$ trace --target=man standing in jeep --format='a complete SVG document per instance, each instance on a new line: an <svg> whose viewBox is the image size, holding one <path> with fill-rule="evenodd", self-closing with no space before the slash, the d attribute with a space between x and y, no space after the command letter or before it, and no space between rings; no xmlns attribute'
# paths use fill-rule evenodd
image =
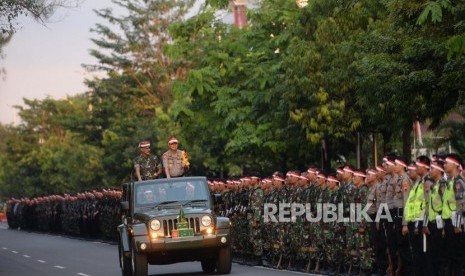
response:
<svg viewBox="0 0 465 276"><path fill-rule="evenodd" d="M155 179L159 177L162 173L162 169L161 164L157 156L150 154L150 141L143 141L139 143L140 155L134 159L134 166L136 174L137 180L140 181L144 180Z"/></svg>
<svg viewBox="0 0 465 276"><path fill-rule="evenodd" d="M189 170L189 164L188 157L186 152L178 149L178 141L175 136L171 136L168 140L169 150L163 154L163 165L165 169L165 173L167 178L184 176L184 174Z"/></svg>

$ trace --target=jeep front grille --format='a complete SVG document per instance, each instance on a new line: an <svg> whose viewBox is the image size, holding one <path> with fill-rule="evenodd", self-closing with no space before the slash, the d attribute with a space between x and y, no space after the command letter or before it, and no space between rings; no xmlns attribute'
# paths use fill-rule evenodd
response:
<svg viewBox="0 0 465 276"><path fill-rule="evenodd" d="M171 237L171 230L176 229L177 229L176 224L179 221L176 219L167 219L163 220L163 226L164 236L167 237ZM197 217L193 218L192 216L191 218L187 218L188 226L193 229L195 235L200 233L200 219Z"/></svg>

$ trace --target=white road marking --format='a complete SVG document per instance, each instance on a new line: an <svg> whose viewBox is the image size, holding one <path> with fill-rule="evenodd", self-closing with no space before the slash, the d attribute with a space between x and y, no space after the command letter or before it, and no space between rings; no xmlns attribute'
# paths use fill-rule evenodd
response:
<svg viewBox="0 0 465 276"><path fill-rule="evenodd" d="M29 255L23 255L23 257L27 258L31 258L30 257Z"/></svg>
<svg viewBox="0 0 465 276"><path fill-rule="evenodd" d="M258 268L263 269L277 271L285 271L286 273L299 274L310 276L317 276L322 274L316 274L300 272L292 271L283 270L279 270L272 268L265 267L259 266L253 266L254 268Z"/></svg>
<svg viewBox="0 0 465 276"><path fill-rule="evenodd" d="M90 276L90 275L82 273L77 273L77 275L86 276Z"/></svg>
<svg viewBox="0 0 465 276"><path fill-rule="evenodd" d="M36 260L41 263L46 263L46 261L42 260Z"/></svg>
<svg viewBox="0 0 465 276"><path fill-rule="evenodd" d="M54 266L55 268L64 269L66 268L61 266L56 265L58 266Z"/></svg>
<svg viewBox="0 0 465 276"><path fill-rule="evenodd" d="M7 250L9 248L3 247L2 248L3 250Z"/></svg>
<svg viewBox="0 0 465 276"><path fill-rule="evenodd" d="M12 253L17 254L19 253L16 251L11 251Z"/></svg>

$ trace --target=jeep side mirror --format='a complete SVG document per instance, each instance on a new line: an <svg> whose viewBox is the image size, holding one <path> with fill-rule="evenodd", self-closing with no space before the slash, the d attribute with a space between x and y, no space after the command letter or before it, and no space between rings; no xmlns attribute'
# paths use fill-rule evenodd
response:
<svg viewBox="0 0 465 276"><path fill-rule="evenodd" d="M121 206L121 210L124 211L129 211L129 202L127 201L122 201L120 202Z"/></svg>

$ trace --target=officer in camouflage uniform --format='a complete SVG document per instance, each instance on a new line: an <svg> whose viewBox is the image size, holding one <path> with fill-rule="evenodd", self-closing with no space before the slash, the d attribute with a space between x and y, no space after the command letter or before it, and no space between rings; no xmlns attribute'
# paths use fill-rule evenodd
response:
<svg viewBox="0 0 465 276"><path fill-rule="evenodd" d="M232 204L232 185L234 185L232 180L227 180L225 185L225 189L222 190L221 196L224 207L221 211L220 215L227 217L230 217L230 211Z"/></svg>
<svg viewBox="0 0 465 276"><path fill-rule="evenodd" d="M351 261L350 251L348 248L347 238L352 234L352 230L348 222L340 222L336 224L335 231L335 237L336 241L334 244L334 251L338 252L338 256L336 262L336 266L335 268L337 273L344 269L343 265L349 265L350 267ZM354 196L356 188L352 181L353 175L354 172L350 166L345 166L343 169L343 173L342 178L341 187L338 191L338 199L339 199L337 203L342 203L344 208L343 213L344 217L349 217L350 213L350 204L354 202ZM344 268L347 270L350 268Z"/></svg>
<svg viewBox="0 0 465 276"><path fill-rule="evenodd" d="M267 222L264 221L262 229L263 249L263 264L266 266L271 263L273 258L272 254L272 244L274 241L272 237L272 229L271 227L272 223L269 218ZM262 187L264 191L264 204L270 204L271 197L273 193L274 188L273 187L273 179L264 179Z"/></svg>
<svg viewBox="0 0 465 276"><path fill-rule="evenodd" d="M291 222L288 226L289 232L289 237L288 242L289 246L287 254L289 258L288 268L295 268L296 266L302 251L302 238L304 234L303 231L303 221L304 217L300 216L296 217L291 217ZM298 204L302 203L301 197L303 193L301 182L305 178L301 177L299 172L294 172L290 175L289 184L289 191L291 207L292 209L292 204Z"/></svg>
<svg viewBox="0 0 465 276"><path fill-rule="evenodd" d="M307 252L306 261L307 261L306 270L307 274L312 268L312 263L316 262L317 256L317 252L316 241L317 237L315 233L315 223L305 219L304 226L304 244L307 248ZM316 182L316 175L317 171L313 168L309 168L306 175L308 183L306 187L303 192L303 200L305 204L310 204L310 210L306 210L306 214L308 211L314 217L316 213L315 205L317 201L315 197L319 189L319 188Z"/></svg>
<svg viewBox="0 0 465 276"><path fill-rule="evenodd" d="M289 223L277 223L278 231L279 254L279 259L277 265L277 269L282 269L283 257L288 259L289 243ZM289 188L287 184L289 181L289 176L287 176L284 185L281 186L279 200L279 204L285 203L289 203L290 196L289 193Z"/></svg>
<svg viewBox="0 0 465 276"><path fill-rule="evenodd" d="M278 267L280 266L281 250L281 243L282 245L281 238L280 225L279 221L270 221L270 245L272 257L272 265ZM273 187L268 200L268 203L273 204L278 208L280 203L284 202L281 192L284 186L283 184L285 180L279 176L273 176Z"/></svg>
<svg viewBox="0 0 465 276"><path fill-rule="evenodd" d="M367 213L371 220L368 224L368 230L370 242L370 246L372 249L372 253L373 263L371 267L372 274L376 274L378 270L378 266L377 251L379 248L378 244L379 234L378 232L379 226L378 222L376 220L377 211L376 204L377 199L376 194L377 176L378 172L373 169L367 169L367 176L365 181L368 188L368 191L366 200L367 204L372 205L367 209Z"/></svg>
<svg viewBox="0 0 465 276"><path fill-rule="evenodd" d="M250 185L250 195L248 208L247 213L247 217L249 229L249 240L252 246L253 258L254 265L263 265L263 241L262 236L263 218L264 196L264 192L259 181L258 177L252 177Z"/></svg>
<svg viewBox="0 0 465 276"><path fill-rule="evenodd" d="M246 216L246 209L248 206L248 202L249 186L250 178L246 177L240 179L239 189L238 191L235 209L237 231L236 235L237 239L237 245L236 245L239 255L244 261L248 260L246 255L250 253L248 250L250 249L248 238L248 224Z"/></svg>
<svg viewBox="0 0 465 276"><path fill-rule="evenodd" d="M355 256L356 256L355 262L359 267L361 275L367 275L371 272L373 263L373 248L370 241L370 233L369 228L370 226L367 220L361 215L361 222L357 221L354 225L354 229L352 238L355 243L355 248L356 252ZM357 189L354 198L354 202L361 205L361 211L365 208L368 202L369 189L370 189L365 180L366 176L363 172L358 171L354 173L354 183Z"/></svg>
<svg viewBox="0 0 465 276"><path fill-rule="evenodd" d="M150 154L150 141L143 141L139 143L140 155L134 159L134 166L136 174L137 180L140 181L158 178L162 172L162 168L157 156Z"/></svg>
<svg viewBox="0 0 465 276"><path fill-rule="evenodd" d="M290 223L280 223L281 239L283 243L283 247L281 247L282 257L287 261L287 265L286 269L291 269L293 264L292 262L295 260L296 251L300 250L300 245L297 246L295 240L299 239L295 231L293 220L295 221L295 216L294 218L290 217L291 221ZM291 204L299 200L300 196L296 192L297 188L296 185L298 181L298 177L300 174L293 171L289 171L286 175L286 182L285 180L286 191L283 195L286 200L285 202Z"/></svg>
<svg viewBox="0 0 465 276"><path fill-rule="evenodd" d="M231 225L231 231L232 249L234 257L238 257L239 253L238 235L240 231L238 227L238 216L239 194L241 190L241 188L240 181L234 180L232 185L231 186L231 190L230 203L231 205L229 211L228 209L228 214L230 219Z"/></svg>
<svg viewBox="0 0 465 276"><path fill-rule="evenodd" d="M314 210L314 217L320 216L320 219L316 222L312 224L314 228L313 232L316 238L313 243L316 248L316 263L314 271L317 273L319 272L322 263L328 263L328 259L327 257L330 253L331 249L330 246L333 242L333 225L329 223L324 222L322 216L324 212L323 208L324 208L323 204L330 202L330 195L329 190L326 185L326 177L323 172L319 172L316 176L316 184L318 188L315 194L315 200L316 204L322 207L319 215L318 210Z"/></svg>
<svg viewBox="0 0 465 276"><path fill-rule="evenodd" d="M332 267L330 268L336 268L340 259L342 255L342 247L335 244L342 241L337 240L339 236L334 232L337 222L328 222L324 224L324 241L325 255L326 263ZM337 205L340 201L340 193L338 192L339 188L338 184L340 183L335 176L328 176L326 179L326 193L324 201L325 202Z"/></svg>

